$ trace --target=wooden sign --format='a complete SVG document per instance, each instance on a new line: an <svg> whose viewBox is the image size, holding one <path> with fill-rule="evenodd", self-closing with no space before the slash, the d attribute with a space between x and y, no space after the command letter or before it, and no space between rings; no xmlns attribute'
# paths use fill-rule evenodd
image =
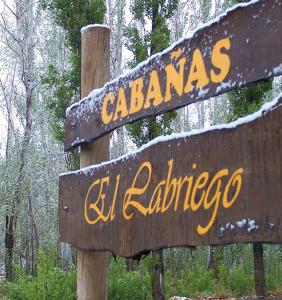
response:
<svg viewBox="0 0 282 300"><path fill-rule="evenodd" d="M93 91L91 95L70 107L67 112L65 127L65 150L93 140L127 123L146 117L163 113L222 93L234 88L240 87L265 78L282 74L282 0L261 0L249 5L242 4L209 25L198 30L189 38L185 38L163 52L153 56L147 61L142 63L129 73L105 85L102 89Z"/></svg>
<svg viewBox="0 0 282 300"><path fill-rule="evenodd" d="M118 255L129 257L150 250L174 246L185 246L208 245L241 242L282 242L282 226L281 222L282 208L282 96L259 112L230 124L216 127L202 132L187 133L170 137L161 137L137 152L110 162L69 173L60 175L60 202L59 206L60 236L62 240L82 249L101 250L109 250Z"/></svg>

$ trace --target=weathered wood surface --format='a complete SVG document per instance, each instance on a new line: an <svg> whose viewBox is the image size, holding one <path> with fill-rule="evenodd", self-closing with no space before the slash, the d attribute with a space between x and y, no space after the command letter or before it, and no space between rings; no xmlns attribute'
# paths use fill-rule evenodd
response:
<svg viewBox="0 0 282 300"><path fill-rule="evenodd" d="M110 74L110 30L102 27L89 27L82 31L82 51L81 55L82 59L81 66L81 88L82 96L86 95L94 88L100 87L109 80ZM107 282L108 271L109 253L105 252L97 252L78 249L77 252L77 300L104 300L108 299L108 280ZM109 136L106 135L97 142L90 143L81 147L80 158L80 168L86 167L92 164L103 162L109 159Z"/></svg>
<svg viewBox="0 0 282 300"><path fill-rule="evenodd" d="M218 95L233 88L241 87L268 77L282 74L282 0L261 0L250 5L243 4L218 20L199 30L190 38L184 39L162 53L156 55L126 75L105 85L103 89L93 92L91 97L86 98L68 109L65 126L65 150L93 140L127 123L146 117L158 114Z"/></svg>
<svg viewBox="0 0 282 300"><path fill-rule="evenodd" d="M260 116L246 123L229 125L225 128L217 129L185 137L180 137L151 144L139 152L117 160L60 176L60 200L59 204L60 224L60 239L82 249L109 250L116 254L127 257L136 255L144 251L174 246L217 244L240 242L282 242L281 206L282 196L282 96L278 102Z"/></svg>

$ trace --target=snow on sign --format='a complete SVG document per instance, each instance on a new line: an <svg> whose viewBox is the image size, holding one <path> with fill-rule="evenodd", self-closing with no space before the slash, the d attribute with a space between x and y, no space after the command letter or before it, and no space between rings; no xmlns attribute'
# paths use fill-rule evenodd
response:
<svg viewBox="0 0 282 300"><path fill-rule="evenodd" d="M230 124L213 127L203 131L197 131L158 138L137 151L121 158L73 172L60 175L60 202L59 206L60 234L62 240L82 249L101 250L108 250L118 255L132 257L145 251L173 246L202 245L207 244L211 245L238 242L282 242L281 205L282 183L282 93L279 98L265 105L259 112Z"/></svg>
<svg viewBox="0 0 282 300"><path fill-rule="evenodd" d="M164 51L153 56L128 73L109 83L99 90L94 90L88 97L73 105L67 110L65 130L65 149L68 150L85 142L90 142L122 125L146 117L163 113L225 92L233 88L245 86L249 83L264 79L268 77L282 74L282 0L259 0L244 4L238 5L217 19L195 31L192 35L181 40Z"/></svg>

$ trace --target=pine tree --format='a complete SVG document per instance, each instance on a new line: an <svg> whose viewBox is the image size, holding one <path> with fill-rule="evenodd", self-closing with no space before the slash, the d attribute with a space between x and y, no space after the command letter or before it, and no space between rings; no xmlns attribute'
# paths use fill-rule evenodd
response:
<svg viewBox="0 0 282 300"><path fill-rule="evenodd" d="M62 143L64 139L64 132L65 112L68 106L80 99L81 58L81 28L87 25L95 23L99 24L103 23L106 11L105 0L91 0L87 1L81 0L41 0L42 9L47 9L52 12L56 24L62 27L65 31L66 38L65 42L70 52L70 67L61 71L53 64L49 65L47 75L43 77L42 82L50 91L50 96L46 98L47 106L53 114L52 126L55 139ZM75 149L67 153L66 160L68 170L74 170L79 168L79 159L78 150Z"/></svg>
<svg viewBox="0 0 282 300"><path fill-rule="evenodd" d="M43 83L52 91L53 89L53 95L47 99L49 109L53 111L54 115L53 126L55 138L60 141L63 141L64 137L64 124L66 108L72 103L80 99L80 85L81 53L81 36L80 31L83 26L95 23L103 23L106 11L104 0L91 0L87 1L81 0L42 0L42 4L43 8L48 9L53 13L56 24L60 26L65 30L66 36L66 44L70 50L70 67L67 69L61 72L57 69L55 65L49 65L49 72L43 79Z"/></svg>
<svg viewBox="0 0 282 300"><path fill-rule="evenodd" d="M134 57L129 64L130 67L134 67L139 63L145 60L150 56L167 48L170 42L170 31L168 27L168 20L173 17L173 14L178 5L178 0L164 0L158 1L154 0L150 1L142 0L134 0L131 6L131 11L133 15L134 24L126 29L126 34L127 40L126 45L129 50L133 53ZM139 147L143 144L148 142L158 136L172 133L171 125L173 120L176 116L176 112L169 112L157 117L151 117L147 119L138 121L133 124L127 126L128 131L135 144ZM147 33L145 29L145 24L148 19L151 24L151 28Z"/></svg>
<svg viewBox="0 0 282 300"><path fill-rule="evenodd" d="M229 94L229 98L231 106L231 112L230 110L229 120L232 121L250 114L258 110L261 106L267 93L272 90L272 85L273 79L268 79L248 87L232 91Z"/></svg>
<svg viewBox="0 0 282 300"><path fill-rule="evenodd" d="M126 47L133 53L134 57L130 64L131 67L135 67L139 63L143 61L153 54L161 51L169 46L170 38L170 31L168 27L168 20L173 18L173 14L177 8L178 4L178 0L133 0L131 7L131 11L133 15L134 25L126 29L127 42ZM138 121L133 124L127 126L129 134L138 147L160 135L168 134L172 132L171 125L173 120L176 116L176 112L169 112L157 117L151 117L147 119ZM162 251L153 251L152 256L153 270L152 283L153 299L161 300L165 299L164 284L164 271ZM146 31L146 20L150 20L151 26L150 31Z"/></svg>

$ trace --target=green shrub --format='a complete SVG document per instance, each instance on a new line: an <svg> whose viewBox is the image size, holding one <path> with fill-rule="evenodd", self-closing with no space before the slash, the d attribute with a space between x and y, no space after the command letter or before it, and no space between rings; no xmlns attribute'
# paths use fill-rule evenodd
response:
<svg viewBox="0 0 282 300"><path fill-rule="evenodd" d="M140 300L147 299L149 291L148 291L144 282L148 282L148 277L142 275L140 271L126 272L125 261L123 258L119 258L115 261L112 261L110 265L109 272L109 299L112 300L133 300L131 299Z"/></svg>
<svg viewBox="0 0 282 300"><path fill-rule="evenodd" d="M218 279L216 285L215 292L216 290L216 295L221 296L226 295L224 296L230 295L232 294L230 288L230 269L223 263L221 263L218 268Z"/></svg>
<svg viewBox="0 0 282 300"><path fill-rule="evenodd" d="M280 291L282 290L282 246L280 245L269 245L265 244L264 247L265 272L266 276L266 283L267 289L269 292Z"/></svg>
<svg viewBox="0 0 282 300"><path fill-rule="evenodd" d="M177 278L174 277L172 272L167 271L165 274L165 282L166 294L168 298L176 295L179 296L184 296L189 297L198 295L209 294L213 293L215 286L214 280L213 280L211 272L206 270L203 266L195 266L191 269L182 271L179 277Z"/></svg>
<svg viewBox="0 0 282 300"><path fill-rule="evenodd" d="M232 295L239 296L246 295L252 293L254 289L254 277L253 272L249 271L249 272L242 266L237 266L233 268L228 268L223 264L219 266L219 270L217 286L217 290L226 293L231 293Z"/></svg>
<svg viewBox="0 0 282 300"><path fill-rule="evenodd" d="M242 266L237 266L231 271L230 276L230 289L236 296L240 296L250 294L253 292L254 288L254 276L252 272L248 273L246 273L246 272Z"/></svg>
<svg viewBox="0 0 282 300"><path fill-rule="evenodd" d="M38 272L37 276L28 276L18 267L14 268L16 274L14 282L9 282L5 284L5 289L7 297L12 300L47 300L75 299L76 289L76 274L74 269L68 272L65 272L59 268L52 266L50 258L42 251L40 251L39 256Z"/></svg>
<svg viewBox="0 0 282 300"><path fill-rule="evenodd" d="M253 260L251 248L244 245L246 251L239 251L235 253L236 248L232 249L234 255L239 257L232 262L229 256L222 263L218 268L218 274L213 274L205 269L205 259L195 261L192 259L177 272L174 269L166 268L164 282L165 286L166 300L173 296L184 296L193 297L202 295L233 296L249 295L254 293L254 283ZM23 270L16 266L15 269L15 282L5 284L5 292L7 299L14 300L48 300L75 299L76 289L76 273L74 269L68 272L64 272L60 268L54 267L56 263L54 256L40 251L39 262L37 269L38 273L37 276L27 276ZM133 272L127 272L126 269L125 259L119 258L115 261L111 260L109 271L109 300L152 299L152 263L151 254L144 258ZM265 260L266 282L268 292L282 291L282 265L281 260L282 250L279 246L272 247L266 244L265 249ZM241 252L244 253L243 259L239 256ZM202 253L204 257L207 254Z"/></svg>
<svg viewBox="0 0 282 300"><path fill-rule="evenodd" d="M203 294L207 294L213 291L214 289L214 282L213 277L211 272L206 270L205 267L201 266L195 266L193 270L189 272L187 272L186 282L188 285L188 295Z"/></svg>
<svg viewBox="0 0 282 300"><path fill-rule="evenodd" d="M281 290L282 288L282 263L280 262L275 265L275 266L276 267L271 269L273 270L266 272L266 283L267 289L268 291L272 291Z"/></svg>

